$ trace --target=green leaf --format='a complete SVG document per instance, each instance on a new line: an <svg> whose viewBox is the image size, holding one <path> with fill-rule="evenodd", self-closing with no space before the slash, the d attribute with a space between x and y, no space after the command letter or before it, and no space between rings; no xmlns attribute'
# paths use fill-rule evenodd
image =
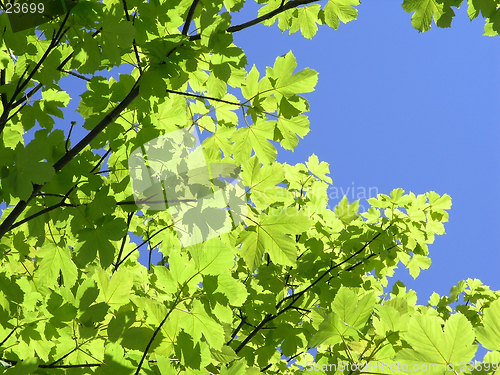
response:
<svg viewBox="0 0 500 375"><path fill-rule="evenodd" d="M280 116L277 122L277 126L283 138L279 141L282 147L288 150L292 150L298 145L299 141L298 137L302 138L309 133L309 121L307 117L303 115L299 115L290 118L290 119Z"/></svg>
<svg viewBox="0 0 500 375"><path fill-rule="evenodd" d="M239 163L242 163L250 158L252 149L255 151L255 155L266 164L269 164L275 161L277 153L276 149L270 141L267 140L273 139L275 124L271 121L266 121L259 119L253 126L246 126L239 129L230 137L231 141L234 142L233 149L235 161Z"/></svg>
<svg viewBox="0 0 500 375"><path fill-rule="evenodd" d="M375 297L373 293L369 293L358 299L358 296L351 290L342 286L336 295L334 300L331 305L333 312L323 317L318 318L323 320L319 325L318 330L309 341L309 347L316 347L321 344L330 345L334 345L342 342L348 337L355 339L359 337L358 333L366 324L372 312L375 305ZM321 310L314 310L322 316Z"/></svg>
<svg viewBox="0 0 500 375"><path fill-rule="evenodd" d="M497 7L497 2L494 0L467 0L468 10L467 10L470 20L474 19L480 14L485 18L490 18L495 11Z"/></svg>
<svg viewBox="0 0 500 375"><path fill-rule="evenodd" d="M181 127L184 127L187 121L187 107L186 102L181 96L175 96L171 98L167 98L160 104L156 105L155 112L154 110L155 115L152 119L153 124L159 129L163 129L168 132L177 130Z"/></svg>
<svg viewBox="0 0 500 375"><path fill-rule="evenodd" d="M234 361L229 368L223 367L221 373L221 375L245 375L246 373L246 362L244 358L242 358L237 361Z"/></svg>
<svg viewBox="0 0 500 375"><path fill-rule="evenodd" d="M217 275L224 269L231 269L234 265L234 253L218 238L214 238L202 243L190 246L189 251L194 260L196 268L200 274L213 275Z"/></svg>
<svg viewBox="0 0 500 375"><path fill-rule="evenodd" d="M107 343L105 346L104 356L104 360L103 364L102 364L95 373L104 375L107 374L125 374L123 375L133 374L135 371L135 365L129 360L127 360L123 347L117 343Z"/></svg>
<svg viewBox="0 0 500 375"><path fill-rule="evenodd" d="M111 241L121 239L126 233L126 224L124 220L107 216L102 223L95 227L81 229L77 234L79 242L79 247L77 251L77 261L82 264L87 264L96 259L97 252L99 252L99 259L103 268L109 267L114 259L116 247Z"/></svg>
<svg viewBox="0 0 500 375"><path fill-rule="evenodd" d="M230 275L225 273L218 275L217 280L218 280L216 292L220 292L226 296L230 304L236 306L242 306L246 299L247 299L248 293L244 285Z"/></svg>
<svg viewBox="0 0 500 375"><path fill-rule="evenodd" d="M120 268L118 271L113 274L111 278L109 274L103 270L99 270L95 275L94 279L101 291L97 300L104 302L112 308L117 309L121 306L126 304L130 301L133 279L129 270Z"/></svg>
<svg viewBox="0 0 500 375"><path fill-rule="evenodd" d="M102 49L104 56L107 57L111 64L120 65L121 61L121 55L129 49L132 44L136 30L131 22L123 21L122 15L113 16L110 14L105 19L105 21L102 26L102 30L100 34L103 45Z"/></svg>
<svg viewBox="0 0 500 375"><path fill-rule="evenodd" d="M357 18L357 9L353 7L360 4L360 0L329 0L327 4L324 9L325 19L327 25L336 30L339 25L339 20L345 23L349 22Z"/></svg>
<svg viewBox="0 0 500 375"><path fill-rule="evenodd" d="M19 197L20 199L27 200L33 190L32 183L41 185L50 180L55 174L53 167L46 162L39 160L43 158L43 149L44 145L40 142L32 141L24 150L21 145L16 146L15 159L15 169L10 173L6 183L13 191L13 195Z"/></svg>
<svg viewBox="0 0 500 375"><path fill-rule="evenodd" d="M406 331L409 322L410 316L406 314L400 314L394 307L387 305L376 305L375 308L378 318L373 318L373 324L375 328L378 335L382 337L386 336L390 332Z"/></svg>
<svg viewBox="0 0 500 375"><path fill-rule="evenodd" d="M473 344L475 336L470 322L463 315L455 313L449 318L444 325L444 333L441 327L442 321L439 317L427 315L416 314L411 317L408 327L408 331L403 335L406 341L411 345L412 349L404 349L397 353L395 360L410 364L431 363L438 364L443 370L445 365L449 365L454 363L467 362L473 358L477 350L477 346Z"/></svg>
<svg viewBox="0 0 500 375"><path fill-rule="evenodd" d="M19 362L15 365L7 369L6 374L11 375L27 375L35 373L35 372L38 368L39 364L39 359L37 358L27 358L21 362Z"/></svg>
<svg viewBox="0 0 500 375"><path fill-rule="evenodd" d="M202 333L209 346L217 350L221 350L224 342L224 332L221 325L212 319L206 312L200 301L194 300L192 309L184 315L181 322L181 326L184 330L187 333L192 336L195 342L200 340Z"/></svg>
<svg viewBox="0 0 500 375"><path fill-rule="evenodd" d="M478 340L485 348L496 351L500 351L500 300L496 300L487 308L483 310L483 326L479 326L475 328L476 335Z"/></svg>
<svg viewBox="0 0 500 375"><path fill-rule="evenodd" d="M38 275L42 284L48 286L53 286L57 281L61 272L63 277L64 285L67 287L72 287L76 282L78 274L76 266L72 261L70 252L68 248L62 248L54 244L47 244L40 249L37 254L37 258L41 258L37 272Z"/></svg>
<svg viewBox="0 0 500 375"><path fill-rule="evenodd" d="M43 99L41 103L41 110L50 115L52 115L60 118L64 118L64 114L58 107L66 107L71 99L67 93L63 91L58 91L54 89L50 89L42 92Z"/></svg>
<svg viewBox="0 0 500 375"><path fill-rule="evenodd" d="M331 178L326 176L326 175L330 173L329 166L329 164L323 161L321 162L320 163L318 157L313 153L309 158L307 162L306 161L306 165L310 172L322 180L327 182L331 184L332 182Z"/></svg>
<svg viewBox="0 0 500 375"><path fill-rule="evenodd" d="M334 300L331 305L333 312L337 314L341 321L349 326L359 330L365 325L374 308L375 302L375 298L373 294L369 293L358 300L358 296L351 290L345 287L341 287L341 288L336 295Z"/></svg>
<svg viewBox="0 0 500 375"><path fill-rule="evenodd" d="M293 266L296 264L297 250L295 245L295 241L285 234L299 234L306 230L310 227L310 221L303 211L299 211L295 208L287 207L284 209L279 209L271 210L269 215L262 214L259 222L246 228L239 236L238 243L242 244L240 252L249 268L254 271L260 264L263 256L265 252L269 253L272 261L277 264Z"/></svg>
<svg viewBox="0 0 500 375"><path fill-rule="evenodd" d="M349 223L358 217L359 204L359 200L354 201L353 203L349 204L348 200L345 195L335 208L335 216L347 225Z"/></svg>
<svg viewBox="0 0 500 375"><path fill-rule="evenodd" d="M412 17L411 20L413 27L421 32L427 31L431 29L431 25L432 19L437 23L441 17L444 13L444 7L442 3L435 0L404 0L402 6L405 11L409 13L411 12L415 12Z"/></svg>
<svg viewBox="0 0 500 375"><path fill-rule="evenodd" d="M302 70L293 74L297 64L295 57L291 51L287 53L287 54L277 58L273 68L267 68L266 73L267 76L276 80L272 87L280 94L284 96L290 96L313 91L318 79L318 73L308 68Z"/></svg>
<svg viewBox="0 0 500 375"><path fill-rule="evenodd" d="M319 22L318 18L318 14L320 10L320 4L315 4L304 7L295 9L299 16L291 18L290 34L294 33L300 28L302 34L305 38L310 39L315 35L318 29L316 24Z"/></svg>
<svg viewBox="0 0 500 375"><path fill-rule="evenodd" d="M246 77L245 84L243 84L241 90L243 95L245 99L253 99L258 93L258 87L259 73L254 63L251 70L248 73Z"/></svg>
<svg viewBox="0 0 500 375"><path fill-rule="evenodd" d="M423 270L428 269L431 265L431 260L429 257L417 254L414 254L406 265L406 266L409 270L411 276L415 279L419 276L421 268Z"/></svg>

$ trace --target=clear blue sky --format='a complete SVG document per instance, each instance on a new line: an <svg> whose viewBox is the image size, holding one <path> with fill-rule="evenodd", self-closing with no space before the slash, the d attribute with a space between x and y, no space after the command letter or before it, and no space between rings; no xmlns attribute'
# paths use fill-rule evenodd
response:
<svg viewBox="0 0 500 375"><path fill-rule="evenodd" d="M358 20L342 25L335 31L323 25L312 40L304 39L299 32L290 36L277 28L260 25L234 34L234 43L245 50L250 65L254 63L262 73L266 66L272 66L276 57L292 50L298 61L298 70L308 67L319 72L319 81L315 92L305 95L310 105L311 132L299 143L294 153L278 148L278 161L292 164L304 162L312 152L329 164L334 186L329 191L330 197L347 190L349 200L353 200L352 193L354 187L355 194L371 187L386 195L396 187L419 194L433 190L440 194L448 193L453 201L449 222L445 224L446 233L430 245L431 267L414 280L404 268L395 273L408 287L417 291L418 303L425 305L433 290L444 296L458 281L468 278L478 278L495 290L500 290L500 249L498 243L500 204L500 129L498 118L500 99L500 37L483 37L484 19L468 20L465 5L458 11L450 29L440 29L435 26L427 33L418 33L410 24L411 15L402 10L401 1L364 1L359 7ZM253 17L243 12L232 19L238 24ZM332 199L331 207L340 199Z"/></svg>
<svg viewBox="0 0 500 375"><path fill-rule="evenodd" d="M447 234L438 237L429 250L433 263L430 269L422 272L418 279L413 280L404 268L395 273L408 287L417 291L418 303L425 305L433 290L443 296L459 281L468 277L478 278L495 290L500 290L498 271L500 263L500 250L496 240L499 223L500 168L498 111L500 100L500 37L490 38L482 36L484 19L468 20L465 7L458 11L450 29L434 29L421 35L411 27L410 16L400 7L400 1L385 0L377 2L366 1L359 6L358 20L339 27L337 32L323 25L312 40L305 40L299 33L289 36L280 32L276 25L271 28L259 25L234 34L234 43L245 50L250 66L255 63L260 72L273 65L276 57L292 50L298 61L298 69L309 67L319 72L319 82L315 92L306 95L310 105L311 132L300 142L294 153L278 148L278 161L293 164L303 162L313 153L329 164L334 185L329 191L331 208L339 201L342 190L352 200L353 187L356 195L364 189L387 194L397 187L420 194L433 190L440 194L448 193L454 199L449 222L445 226ZM64 121L56 120L56 126L68 130L70 120L77 120L79 125L72 134L72 145L84 136L81 116L71 112L77 108L79 95L85 88L85 82L69 76L60 85L66 90L71 79L69 115ZM258 6L250 0L243 10L233 16L233 25L255 18ZM147 249L143 246L140 261L147 262ZM36 126L29 134L27 140L31 139ZM366 201L360 204L367 208Z"/></svg>

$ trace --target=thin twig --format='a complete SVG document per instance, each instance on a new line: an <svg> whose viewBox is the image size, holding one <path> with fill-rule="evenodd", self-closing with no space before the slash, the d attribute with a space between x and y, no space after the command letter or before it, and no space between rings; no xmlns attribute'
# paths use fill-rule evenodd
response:
<svg viewBox="0 0 500 375"><path fill-rule="evenodd" d="M71 125L65 144L65 149L67 153L69 150L69 141L73 127L76 125L76 121L71 121Z"/></svg>
<svg viewBox="0 0 500 375"><path fill-rule="evenodd" d="M134 212L130 212L128 215L127 222L127 232L122 239L122 241L117 259L116 264L113 270L113 274L117 270L120 263L120 258L121 258L128 234L128 229L130 228L130 224L133 216L134 216Z"/></svg>
<svg viewBox="0 0 500 375"><path fill-rule="evenodd" d="M64 73L72 75L78 78L86 81L89 82L92 80L88 78L83 75L69 70L63 69L59 70Z"/></svg>
<svg viewBox="0 0 500 375"><path fill-rule="evenodd" d="M250 21L237 25L229 27L226 31L229 33L237 32L252 26L266 20L271 18L278 14L279 14L289 9L295 8L301 5L305 5L311 3L319 1L317 0L295 0L289 2L266 14ZM190 37L191 42L192 41L201 39L201 34L197 34Z"/></svg>

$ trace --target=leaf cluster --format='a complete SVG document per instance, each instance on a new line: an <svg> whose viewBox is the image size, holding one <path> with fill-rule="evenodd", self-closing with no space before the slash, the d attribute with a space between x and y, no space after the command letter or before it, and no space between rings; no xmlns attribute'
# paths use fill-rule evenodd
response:
<svg viewBox="0 0 500 375"><path fill-rule="evenodd" d="M313 358L308 349L317 348L315 363L321 366L341 360L354 365L376 361L445 364L473 359L479 342L489 350L484 362L500 361L500 294L470 278L452 288L449 296L432 295L428 305L416 305L416 294L397 282L389 296L383 295L389 279L400 262L415 277L430 266L429 247L436 235L443 235L452 198L432 192L416 195L399 189L369 200L370 210L359 214L359 203L343 199L334 209L328 207L329 165L313 154L306 162L293 165L276 162L277 146L291 151L309 131L307 94L314 90L319 74L310 68L299 70L292 51L278 58L263 71L249 66L244 51L233 43L233 35L261 22L312 39L321 24L335 29L356 18L359 0L330 0L322 5L313 0L258 1L262 6L255 18L235 26L231 15L244 7L244 0L205 1L191 0L82 0L55 19L23 29L13 25L5 12L0 15L0 263L0 361L3 371L12 374L187 374L254 375L259 372L296 373ZM201 132L203 157L213 173L223 163L241 170L244 220L208 241L181 248L172 210L140 209L139 204L165 199L153 195L135 200L129 168L131 155L145 144L184 128ZM439 26L448 26L458 1L404 0L403 9L413 13L412 23L420 32L429 29L432 17ZM73 143L75 122L67 122L71 85L76 80L85 81L86 89L78 99L78 113L83 117L85 137ZM497 31L498 1L468 1L469 17L486 17L487 36ZM221 212L194 205L186 211L184 224L193 228L198 216L207 212L215 216ZM154 249L161 251L162 261L155 265L150 261ZM146 266L137 261L141 250L150 256ZM220 182L210 175L212 194ZM107 72L120 67L117 80ZM141 244L132 243L131 235L141 238Z"/></svg>

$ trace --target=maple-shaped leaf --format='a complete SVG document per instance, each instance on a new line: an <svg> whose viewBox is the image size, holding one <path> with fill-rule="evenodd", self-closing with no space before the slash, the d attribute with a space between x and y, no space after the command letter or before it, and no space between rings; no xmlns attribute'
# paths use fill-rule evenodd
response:
<svg viewBox="0 0 500 375"><path fill-rule="evenodd" d="M255 151L255 155L266 164L272 163L276 158L277 152L275 146L268 140L273 139L275 126L274 122L259 119L253 126L246 126L239 129L231 136L231 141L234 142L233 147L234 158L238 163L242 163L250 158L252 149Z"/></svg>
<svg viewBox="0 0 500 375"><path fill-rule="evenodd" d="M327 176L326 175L330 173L329 167L328 163L323 161L319 163L319 160L317 156L313 153L309 158L306 164L307 167L311 173L322 180L327 182L331 184L332 182L331 178Z"/></svg>
<svg viewBox="0 0 500 375"><path fill-rule="evenodd" d="M500 351L500 300L496 300L487 308L483 310L483 326L476 327L475 330L478 341L486 348L491 350Z"/></svg>
<svg viewBox="0 0 500 375"><path fill-rule="evenodd" d="M300 29L303 36L308 39L312 39L316 33L318 29L317 24L319 22L318 15L320 8L320 4L315 4L304 7L296 9L294 13L298 13L296 17L292 17L290 21L291 24L289 33L292 34Z"/></svg>
<svg viewBox="0 0 500 375"><path fill-rule="evenodd" d="M95 281L101 292L98 297L97 302L104 302L112 308L117 309L121 306L127 304L130 299L133 282L133 276L129 270L120 268L119 270L112 275L100 268L94 276Z"/></svg>
<svg viewBox="0 0 500 375"><path fill-rule="evenodd" d="M224 342L224 332L222 326L207 314L201 302L197 300L194 300L192 309L183 316L180 325L186 333L190 335L195 341L200 341L202 333L208 344L213 348L217 350L221 350Z"/></svg>
<svg viewBox="0 0 500 375"><path fill-rule="evenodd" d="M274 90L281 95L286 97L304 93L312 92L318 80L318 73L312 69L306 68L296 73L293 73L297 65L296 58L290 50L287 54L277 58L273 67L274 68L266 67L266 76L259 84L259 91L263 91L263 89Z"/></svg>
<svg viewBox="0 0 500 375"><path fill-rule="evenodd" d="M445 366L456 364L462 362L466 363L473 358L478 346L473 344L475 337L471 324L466 317L458 313L451 316L444 324L444 329L442 319L436 316L416 314L411 317L408 325L408 329L403 335L404 338L412 348L406 348L398 352L394 360L405 365L406 363L410 369L415 364L435 364L439 366L439 373L444 373ZM421 373L426 373L422 366L416 366L415 369L419 368Z"/></svg>
<svg viewBox="0 0 500 375"><path fill-rule="evenodd" d="M310 222L304 211L299 211L295 208L291 207L285 207L287 208L271 210L269 215L262 214L259 221L245 229L239 236L238 243L242 244L240 253L248 266L251 270L255 270L260 264L264 253L268 252L273 263L292 266L296 265L297 250L295 241L286 234L299 234L310 228Z"/></svg>
<svg viewBox="0 0 500 375"><path fill-rule="evenodd" d="M36 256L41 259L39 262L38 274L41 282L47 286L53 286L59 277L60 273L62 273L64 284L67 287L71 287L75 284L78 274L76 266L72 261L69 249L60 247L55 244L47 244L38 251Z"/></svg>
<svg viewBox="0 0 500 375"><path fill-rule="evenodd" d="M404 0L402 6L405 11L409 13L411 12L415 12L412 16L411 20L413 27L421 32L425 32L431 29L432 18L437 24L441 17L445 14L444 6L442 2L435 0Z"/></svg>
<svg viewBox="0 0 500 375"><path fill-rule="evenodd" d="M96 259L97 252L99 252L99 259L103 268L110 266L114 258L116 249L114 244L110 241L115 241L121 239L126 233L127 226L123 219L115 218L111 216L106 216L102 222L97 225L80 230L77 235L80 244L77 253L77 259L79 263L87 264Z"/></svg>
<svg viewBox="0 0 500 375"><path fill-rule="evenodd" d="M376 300L373 293L369 293L359 298L355 292L346 287L342 286L336 295L331 305L332 309L332 313L328 314L319 325L318 331L309 341L309 347L315 347L323 343L330 345L342 342L345 337L357 338L359 330L364 327L373 310Z"/></svg>
<svg viewBox="0 0 500 375"><path fill-rule="evenodd" d="M360 4L360 0L329 0L327 4L324 9L324 16L326 24L332 28L336 30L339 26L340 22L346 23L356 19L358 10L353 7Z"/></svg>

